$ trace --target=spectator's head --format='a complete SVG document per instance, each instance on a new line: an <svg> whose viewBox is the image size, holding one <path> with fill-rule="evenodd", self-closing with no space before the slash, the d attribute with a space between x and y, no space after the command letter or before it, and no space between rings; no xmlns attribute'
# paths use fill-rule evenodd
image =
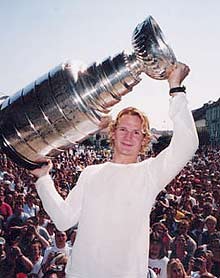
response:
<svg viewBox="0 0 220 278"><path fill-rule="evenodd" d="M187 277L185 270L183 265L179 259L172 259L168 262L167 269L167 278L183 278Z"/></svg>
<svg viewBox="0 0 220 278"><path fill-rule="evenodd" d="M56 228L55 227L54 223L49 221L46 226L47 232L48 230L49 235L53 235L55 231Z"/></svg>
<svg viewBox="0 0 220 278"><path fill-rule="evenodd" d="M12 208L14 205L14 199L12 194L11 193L7 193L7 195L5 197L5 202L9 204L9 206L10 204Z"/></svg>
<svg viewBox="0 0 220 278"><path fill-rule="evenodd" d="M163 237L163 235L167 233L168 229L167 228L164 224L160 222L157 222L153 224L151 228L152 228L152 231L157 233L159 236Z"/></svg>
<svg viewBox="0 0 220 278"><path fill-rule="evenodd" d="M189 227L189 222L186 220L182 220L178 223L177 230L179 235L183 235L181 234L186 235L188 233Z"/></svg>
<svg viewBox="0 0 220 278"><path fill-rule="evenodd" d="M215 231L217 223L217 220L214 216L210 215L208 216L207 216L205 220L205 224L209 233L213 233Z"/></svg>
<svg viewBox="0 0 220 278"><path fill-rule="evenodd" d="M59 248L64 248L66 243L67 237L66 232L55 230L55 238L56 246Z"/></svg>
<svg viewBox="0 0 220 278"><path fill-rule="evenodd" d="M203 218L200 216L195 216L193 220L192 221L191 225L191 229L194 229L202 231L204 227L205 222Z"/></svg>
<svg viewBox="0 0 220 278"><path fill-rule="evenodd" d="M172 250L176 252L181 251L186 251L187 245L186 239L184 235L177 235L175 238L173 243L174 243L172 247Z"/></svg>
<svg viewBox="0 0 220 278"><path fill-rule="evenodd" d="M192 208L192 213L195 215L199 215L202 211L203 210L199 207L200 206L196 204L196 206L195 204Z"/></svg>
<svg viewBox="0 0 220 278"><path fill-rule="evenodd" d="M212 183L210 179L206 179L204 180L205 184L206 191L211 191L212 185Z"/></svg>
<svg viewBox="0 0 220 278"><path fill-rule="evenodd" d="M24 203L25 199L25 194L21 193L18 193L16 199L17 203L18 202Z"/></svg>
<svg viewBox="0 0 220 278"><path fill-rule="evenodd" d="M192 185L191 182L187 182L187 183L183 189L183 193L182 194L186 196L190 196L191 194L191 189Z"/></svg>
<svg viewBox="0 0 220 278"><path fill-rule="evenodd" d="M41 224L41 226L45 224L47 220L47 215L45 211L43 210L39 210L39 211L37 214L38 221L40 226Z"/></svg>
<svg viewBox="0 0 220 278"><path fill-rule="evenodd" d="M42 253L42 245L40 241L38 240L34 240L31 242L30 249L30 256L33 258L39 257Z"/></svg>
<svg viewBox="0 0 220 278"><path fill-rule="evenodd" d="M154 232L152 232L150 236L150 240L149 257L152 259L160 259L167 255L166 254L165 248L163 244L162 238L156 233Z"/></svg>
<svg viewBox="0 0 220 278"><path fill-rule="evenodd" d="M203 190L203 188L202 184L195 184L194 189L195 187L195 194L198 195L202 194Z"/></svg>
<svg viewBox="0 0 220 278"><path fill-rule="evenodd" d="M28 193L25 198L25 200L29 207L32 207L34 203L34 199L35 199L33 195L29 193Z"/></svg>
<svg viewBox="0 0 220 278"><path fill-rule="evenodd" d="M21 181L19 180L20 181L16 182L15 186L15 190L19 193L24 193L24 187Z"/></svg>
<svg viewBox="0 0 220 278"><path fill-rule="evenodd" d="M16 201L15 203L14 210L14 214L18 216L20 216L22 214L23 210L23 203L19 201Z"/></svg>

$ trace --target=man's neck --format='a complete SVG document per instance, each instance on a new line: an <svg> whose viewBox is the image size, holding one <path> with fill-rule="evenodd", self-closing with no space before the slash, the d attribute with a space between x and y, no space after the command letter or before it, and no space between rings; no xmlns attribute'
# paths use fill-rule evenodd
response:
<svg viewBox="0 0 220 278"><path fill-rule="evenodd" d="M121 156L114 154L113 155L112 162L115 163L124 164L137 163L137 157L133 157L120 155Z"/></svg>
<svg viewBox="0 0 220 278"><path fill-rule="evenodd" d="M66 243L62 244L56 244L56 245L58 249L62 249L65 248L66 244Z"/></svg>
<svg viewBox="0 0 220 278"><path fill-rule="evenodd" d="M40 259L41 255L39 254L35 254L33 257L33 261L31 262L35 263Z"/></svg>

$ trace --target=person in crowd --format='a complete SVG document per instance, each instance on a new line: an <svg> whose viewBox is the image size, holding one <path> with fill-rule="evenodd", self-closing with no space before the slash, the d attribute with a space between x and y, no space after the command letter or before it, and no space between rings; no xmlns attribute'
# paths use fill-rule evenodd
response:
<svg viewBox="0 0 220 278"><path fill-rule="evenodd" d="M183 265L179 259L178 258L174 258L172 259L168 262L167 269L167 278L188 278L188 277L185 270Z"/></svg>
<svg viewBox="0 0 220 278"><path fill-rule="evenodd" d="M193 195L192 194L191 190L192 186L191 182L187 182L187 185L184 186L183 191L181 196L177 197L177 201L179 206L178 206L180 210L186 211L188 212L192 212L192 207L196 205L197 203L195 198L191 196Z"/></svg>
<svg viewBox="0 0 220 278"><path fill-rule="evenodd" d="M209 244L207 245L207 249L212 251L213 255L213 264L212 268L211 273L218 277L220 276L220 232L216 232L212 234L210 238Z"/></svg>
<svg viewBox="0 0 220 278"><path fill-rule="evenodd" d="M25 197L25 202L23 207L23 211L30 217L32 217L37 216L37 215L39 211L39 206L38 206L35 204L34 203L35 198L34 197L32 194L28 193Z"/></svg>
<svg viewBox="0 0 220 278"><path fill-rule="evenodd" d="M23 203L20 201L15 202L14 213L10 216L7 219L6 224L6 228L8 231L11 227L16 226L22 226L26 221L29 217L26 213L23 212Z"/></svg>
<svg viewBox="0 0 220 278"><path fill-rule="evenodd" d="M69 233L69 241L68 239L67 243L71 248L74 244L76 239L77 233L77 228L74 228L74 227L70 229L68 235Z"/></svg>
<svg viewBox="0 0 220 278"><path fill-rule="evenodd" d="M56 259L60 254L64 254L66 257L67 258L70 256L71 252L71 248L67 243L67 237L66 232L62 232L58 230L56 230L55 233L55 246L52 246L46 249L43 257L42 264L42 272L45 273L50 269L52 263L53 265Z"/></svg>
<svg viewBox="0 0 220 278"><path fill-rule="evenodd" d="M189 233L190 237L196 242L197 246L201 244L202 239L202 235L204 227L205 222L203 218L201 216L194 214L194 219L192 221Z"/></svg>
<svg viewBox="0 0 220 278"><path fill-rule="evenodd" d="M202 233L201 242L201 244L208 244L210 240L211 235L216 232L217 220L214 216L210 215L208 215L205 220L205 225L206 231L205 229Z"/></svg>
<svg viewBox="0 0 220 278"><path fill-rule="evenodd" d="M49 161L46 165L31 172L38 177L36 187L45 209L59 230L66 230L78 223L78 232L71 259L68 263L66 271L68 277L98 278L103 277L123 276L142 277L146 274L147 252L150 240L146 236L146 228L149 229L149 216L151 208L156 196L181 170L192 157L198 146L198 139L191 113L188 108L185 93L177 92L182 82L189 72L189 68L181 63L177 63L170 74L168 80L170 88L171 100L170 112L174 125L174 133L170 144L165 150L155 157L138 163L138 156L147 146L150 140L149 123L145 115L135 108L124 108L110 126L110 138L113 148L113 156L111 161L97 165L86 167L80 175L78 182L65 200L59 195L49 174L53 164Z"/></svg>
<svg viewBox="0 0 220 278"><path fill-rule="evenodd" d="M41 266L43 258L42 254L42 250L43 250L41 242L38 240L36 239L32 241L30 246L29 249L29 255L28 257L31 261L33 265L33 267L29 273L28 277L35 276L39 278L40 278L44 275L43 274L41 270Z"/></svg>
<svg viewBox="0 0 220 278"><path fill-rule="evenodd" d="M48 232L46 228L42 226L39 225L39 218L37 215L36 217L32 217L28 218L27 222L30 222L28 223L34 225L38 233L47 241L49 241L50 237Z"/></svg>
<svg viewBox="0 0 220 278"><path fill-rule="evenodd" d="M6 222L7 218L13 214L11 206L6 202L5 201L5 193L3 188L0 188L0 216L1 214L4 218L4 222Z"/></svg>
<svg viewBox="0 0 220 278"><path fill-rule="evenodd" d="M167 276L167 264L169 260L167 256L167 254L165 246L163 245L163 241L160 235L155 232L152 232L150 235L149 257L148 266L156 273L157 277L158 278L166 278Z"/></svg>
<svg viewBox="0 0 220 278"><path fill-rule="evenodd" d="M164 247L166 251L167 253L169 249L170 251L170 244L172 240L172 238L169 233L168 228L165 226L166 225L160 222L155 222L157 223L153 223L151 227L153 233L154 232L156 233L161 237L163 244Z"/></svg>
<svg viewBox="0 0 220 278"><path fill-rule="evenodd" d="M164 217L165 214L168 208L164 206L164 203L160 200L156 200L151 211L150 218L150 224L152 225L153 223L163 221Z"/></svg>
<svg viewBox="0 0 220 278"><path fill-rule="evenodd" d="M187 246L186 239L184 235L180 235L176 236L171 247L171 251L170 258L176 258L180 259L183 265L185 270L189 269L188 268L188 265L191 257L193 257L187 251Z"/></svg>
<svg viewBox="0 0 220 278"><path fill-rule="evenodd" d="M214 209L212 203L213 202L207 202L205 197L203 194L204 202L202 206L203 209L202 214L202 215L205 220L207 216L208 217L209 215L213 215L214 211Z"/></svg>
<svg viewBox="0 0 220 278"><path fill-rule="evenodd" d="M178 223L179 223L177 219L176 218L177 213L176 202L172 202L170 206L166 209L163 219L160 221L168 228L170 236L173 237L176 235L177 231Z"/></svg>
<svg viewBox="0 0 220 278"><path fill-rule="evenodd" d="M54 223L51 221L49 221L46 226L46 229L49 235L49 241L51 245L51 246L55 246L55 232L56 228Z"/></svg>
<svg viewBox="0 0 220 278"><path fill-rule="evenodd" d="M188 221L186 220L180 220L182 221L178 222L177 231L177 236L172 240L175 241L175 238L181 235L183 235L185 239L186 243L186 250L189 256L193 256L195 251L197 247L197 245L195 241L189 236L189 228L190 226ZM171 245L172 247L172 242Z"/></svg>
<svg viewBox="0 0 220 278"><path fill-rule="evenodd" d="M50 220L48 216L44 210L42 209L38 211L37 216L39 228L40 227L46 228L47 227L47 223L51 221Z"/></svg>
<svg viewBox="0 0 220 278"><path fill-rule="evenodd" d="M28 255L29 249L30 251L30 246L31 246L33 241L37 240L41 242L43 248L45 249L50 246L48 241L40 234L37 228L31 220L30 217L26 222L24 226L17 228L20 230L19 241L19 245L25 255Z"/></svg>
<svg viewBox="0 0 220 278"><path fill-rule="evenodd" d="M9 245L6 249L6 254L5 258L1 261L0 266L0 276L6 278L19 277L15 275L22 275L26 274L32 270L33 266L33 265L31 261L24 255L18 245Z"/></svg>
<svg viewBox="0 0 220 278"><path fill-rule="evenodd" d="M218 206L217 207L214 211L213 214L213 216L217 219L216 230L218 230L219 232L220 228L220 205ZM220 184L220 181L219 182Z"/></svg>
<svg viewBox="0 0 220 278"><path fill-rule="evenodd" d="M212 259L213 261L213 255L212 251L206 249L202 247L198 247L195 253L194 257L191 258L189 263L187 273L190 277L195 278L200 278L202 274L206 273L207 274L211 274L211 270L213 265Z"/></svg>
<svg viewBox="0 0 220 278"><path fill-rule="evenodd" d="M213 186L213 195L212 193L213 199L212 198L214 209L218 209L220 205L220 187L216 179L216 184L214 188Z"/></svg>
<svg viewBox="0 0 220 278"><path fill-rule="evenodd" d="M5 192L5 198L4 202L10 205L11 208L14 208L15 204L15 200L13 196L13 194Z"/></svg>

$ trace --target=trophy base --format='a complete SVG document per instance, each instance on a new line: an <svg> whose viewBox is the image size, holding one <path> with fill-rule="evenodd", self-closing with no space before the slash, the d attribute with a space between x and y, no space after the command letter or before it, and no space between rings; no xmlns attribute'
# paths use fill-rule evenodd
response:
<svg viewBox="0 0 220 278"><path fill-rule="evenodd" d="M42 167L44 164L45 166L45 162L34 162L24 157L17 152L16 151L13 147L8 144L7 143L1 135L0 136L0 149L14 162L18 165L29 170L34 170L34 169Z"/></svg>

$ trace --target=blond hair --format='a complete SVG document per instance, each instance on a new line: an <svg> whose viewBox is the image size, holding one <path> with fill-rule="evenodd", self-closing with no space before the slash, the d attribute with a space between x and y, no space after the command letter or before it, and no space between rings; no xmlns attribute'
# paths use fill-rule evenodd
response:
<svg viewBox="0 0 220 278"><path fill-rule="evenodd" d="M173 276L172 277L172 272L173 268L178 267L180 267L182 272L182 278L184 278L188 277L185 270L183 265L181 261L177 258L174 258L170 259L170 260L167 265L167 278L172 278Z"/></svg>
<svg viewBox="0 0 220 278"><path fill-rule="evenodd" d="M149 121L146 115L141 111L136 108L132 107L127 107L119 112L115 120L112 121L109 125L109 138L110 144L113 148L114 146L114 142L113 135L115 131L118 126L120 120L123 115L128 115L137 116L140 118L141 122L143 136L143 143L141 147L140 153L144 153L146 150L149 143L151 139L151 137Z"/></svg>

